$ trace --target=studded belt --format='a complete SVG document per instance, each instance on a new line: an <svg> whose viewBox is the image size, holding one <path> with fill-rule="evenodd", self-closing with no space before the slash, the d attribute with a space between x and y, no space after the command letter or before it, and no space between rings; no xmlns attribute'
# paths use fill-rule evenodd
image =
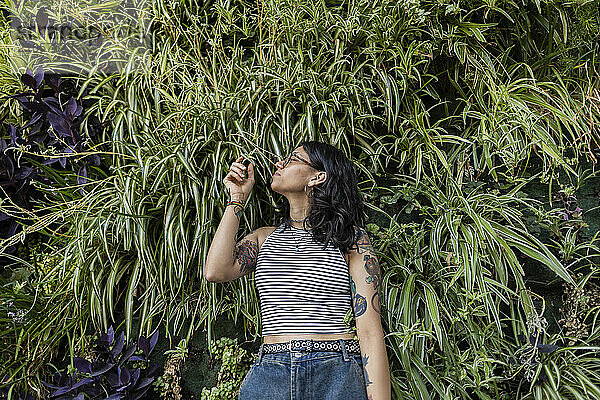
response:
<svg viewBox="0 0 600 400"><path fill-rule="evenodd" d="M307 339L305 340L292 340L287 342L267 344L263 343L263 353L272 353L303 350L306 351L327 351L342 352L340 340L325 340L327 341ZM360 351L359 342L354 339L342 339L348 353L361 354Z"/></svg>

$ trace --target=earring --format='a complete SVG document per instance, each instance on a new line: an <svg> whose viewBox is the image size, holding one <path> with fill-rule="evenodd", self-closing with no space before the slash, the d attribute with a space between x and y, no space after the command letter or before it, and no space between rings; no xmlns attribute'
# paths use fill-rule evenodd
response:
<svg viewBox="0 0 600 400"><path fill-rule="evenodd" d="M312 197L312 191L310 192L310 196L307 192L308 185L305 185L304 190L305 194L308 198Z"/></svg>

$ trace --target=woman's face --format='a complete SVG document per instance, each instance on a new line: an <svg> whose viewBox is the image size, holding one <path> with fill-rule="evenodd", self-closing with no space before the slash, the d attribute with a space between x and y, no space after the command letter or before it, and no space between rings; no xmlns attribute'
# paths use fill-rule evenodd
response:
<svg viewBox="0 0 600 400"><path fill-rule="evenodd" d="M282 194L297 192L304 192L304 188L309 182L313 178L317 175L318 171L306 163L312 161L301 145L294 150L283 160L279 161L275 164L276 170L272 177L271 187L273 191Z"/></svg>

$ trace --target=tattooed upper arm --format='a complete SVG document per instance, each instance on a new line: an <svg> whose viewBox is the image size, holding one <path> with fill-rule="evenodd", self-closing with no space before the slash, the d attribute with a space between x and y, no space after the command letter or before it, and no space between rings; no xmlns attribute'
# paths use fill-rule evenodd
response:
<svg viewBox="0 0 600 400"><path fill-rule="evenodd" d="M380 315L380 304L379 299L381 280L381 272L376 254L367 233L364 229L358 229L356 237L356 246L350 251L349 258L349 267L352 299L358 330L360 325L368 326L379 321ZM375 312L368 312L371 310Z"/></svg>
<svg viewBox="0 0 600 400"><path fill-rule="evenodd" d="M233 252L234 266L233 270L229 272L226 280L229 281L251 273L255 271L257 265L259 250L262 243L265 239L265 236L272 232L276 227L263 227L254 230L245 236L235 244Z"/></svg>
<svg viewBox="0 0 600 400"><path fill-rule="evenodd" d="M258 256L258 241L250 239L244 238L237 243L234 250L234 258L235 262L239 267L239 271L242 276L255 270L257 260Z"/></svg>
<svg viewBox="0 0 600 400"><path fill-rule="evenodd" d="M375 253L367 233L364 229L358 228L356 235L356 249L357 253L362 254L368 252Z"/></svg>

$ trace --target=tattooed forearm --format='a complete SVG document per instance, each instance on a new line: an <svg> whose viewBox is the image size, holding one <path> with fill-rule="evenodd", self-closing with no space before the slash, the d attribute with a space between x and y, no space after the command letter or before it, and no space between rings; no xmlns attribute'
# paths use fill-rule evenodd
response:
<svg viewBox="0 0 600 400"><path fill-rule="evenodd" d="M364 355L363 354L362 359L364 374L366 387L373 383L369 378L367 369L366 369L368 362L368 358L370 358L366 355Z"/></svg>
<svg viewBox="0 0 600 400"><path fill-rule="evenodd" d="M245 273L254 270L256 266L258 253L258 244L251 240L244 240L237 244L234 250L234 259L238 261L240 268L241 272Z"/></svg>

